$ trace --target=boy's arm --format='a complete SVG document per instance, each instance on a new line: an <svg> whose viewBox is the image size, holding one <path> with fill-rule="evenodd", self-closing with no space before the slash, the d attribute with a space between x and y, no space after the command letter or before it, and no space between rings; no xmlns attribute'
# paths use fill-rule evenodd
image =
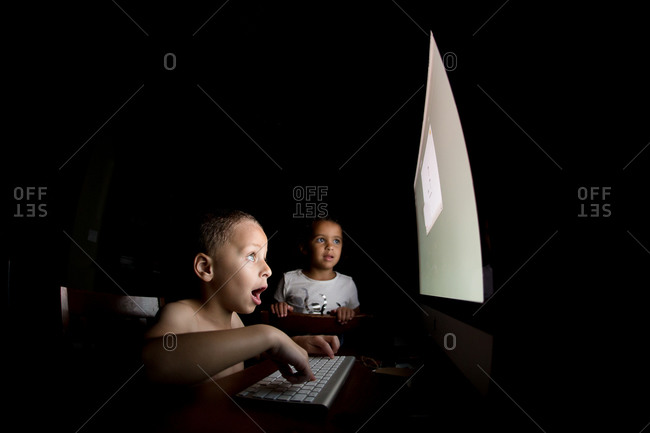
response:
<svg viewBox="0 0 650 433"><path fill-rule="evenodd" d="M200 382L231 366L265 352L277 363L283 375L291 382L303 382L314 378L309 366L307 352L279 330L267 325L253 325L246 327L228 330L199 332L180 334L169 334L165 336L151 338L146 341L142 352L143 360L148 378L153 381L182 384L192 384ZM293 365L297 372L293 374L289 365Z"/></svg>
<svg viewBox="0 0 650 433"><path fill-rule="evenodd" d="M149 332L143 346L142 355L147 375L152 381L161 382L191 384L200 382L238 363L254 357L264 352L277 363L283 375L291 381L304 381L313 378L308 362L307 353L285 334L279 330L267 325L256 325L234 329L197 332L193 327L193 309L180 303L173 303L166 306L162 312L160 320ZM289 365L293 365L298 372L293 375Z"/></svg>

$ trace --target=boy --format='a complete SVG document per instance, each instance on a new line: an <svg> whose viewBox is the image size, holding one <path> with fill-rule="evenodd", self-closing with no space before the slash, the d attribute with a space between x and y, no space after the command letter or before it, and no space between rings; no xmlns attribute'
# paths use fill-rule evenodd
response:
<svg viewBox="0 0 650 433"><path fill-rule="evenodd" d="M277 302L271 305L271 312L281 317L287 316L288 312L305 313L313 313L327 303L323 311L336 316L338 321L345 324L359 313L359 303L356 285L351 277L337 272L333 269L338 263L341 256L343 241L342 229L340 224L331 218L321 218L313 221L309 227L308 231L300 245L300 250L306 257L308 261L304 269L299 269L285 273L276 290L274 297Z"/></svg>
<svg viewBox="0 0 650 433"><path fill-rule="evenodd" d="M340 345L337 336L302 336L291 338L276 328L266 325L244 326L238 315L251 313L261 302L260 295L266 289L271 270L266 262L267 238L261 226L251 215L238 211L217 215L209 215L200 227L201 252L194 258L194 270L200 281L202 299L187 299L167 304L161 311L159 320L147 333L142 355L147 375L152 381L172 383L191 384L228 375L243 369L243 361L264 353L274 361L283 375L293 384L314 379L308 361L308 353L333 357Z"/></svg>

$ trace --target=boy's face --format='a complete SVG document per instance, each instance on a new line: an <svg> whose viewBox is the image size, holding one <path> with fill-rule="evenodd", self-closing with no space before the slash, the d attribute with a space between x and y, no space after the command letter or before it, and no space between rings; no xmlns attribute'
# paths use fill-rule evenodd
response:
<svg viewBox="0 0 650 433"><path fill-rule="evenodd" d="M254 222L244 221L235 225L229 241L214 254L214 277L211 284L221 304L227 309L238 313L247 314L253 312L256 306L261 304L260 294L267 288L267 280L271 273L271 268L266 264L267 244L267 238L261 227Z"/></svg>
<svg viewBox="0 0 650 433"><path fill-rule="evenodd" d="M318 221L313 228L313 234L309 244L309 251L311 258L311 264L312 268L323 270L331 270L338 262L340 258L342 247L342 230L339 224L329 221Z"/></svg>

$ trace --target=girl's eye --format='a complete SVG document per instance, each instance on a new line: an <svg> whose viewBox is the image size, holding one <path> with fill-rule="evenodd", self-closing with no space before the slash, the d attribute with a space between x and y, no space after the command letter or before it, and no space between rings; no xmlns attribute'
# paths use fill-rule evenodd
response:
<svg viewBox="0 0 650 433"><path fill-rule="evenodd" d="M255 253L251 253L246 256L246 259L251 262L255 262L256 260L256 255Z"/></svg>
<svg viewBox="0 0 650 433"><path fill-rule="evenodd" d="M339 244L341 244L341 240L337 239L336 240L335 238L334 243L338 245Z"/></svg>
<svg viewBox="0 0 650 433"><path fill-rule="evenodd" d="M321 237L322 238L317 238L316 241L318 243L324 243L325 241L325 239Z"/></svg>

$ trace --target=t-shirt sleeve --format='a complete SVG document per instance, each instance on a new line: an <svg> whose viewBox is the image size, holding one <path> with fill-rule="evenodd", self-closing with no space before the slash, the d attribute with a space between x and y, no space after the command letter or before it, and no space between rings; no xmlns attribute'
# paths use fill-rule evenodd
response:
<svg viewBox="0 0 650 433"><path fill-rule="evenodd" d="M278 302L286 302L286 298L285 289L286 286L285 281L286 276L284 274L283 276L279 281L276 290L274 294L274 299Z"/></svg>
<svg viewBox="0 0 650 433"><path fill-rule="evenodd" d="M356 309L354 308L360 307L360 303L358 297L358 293L356 285L353 280L354 279L350 278L349 283L349 298L348 302L349 308Z"/></svg>

